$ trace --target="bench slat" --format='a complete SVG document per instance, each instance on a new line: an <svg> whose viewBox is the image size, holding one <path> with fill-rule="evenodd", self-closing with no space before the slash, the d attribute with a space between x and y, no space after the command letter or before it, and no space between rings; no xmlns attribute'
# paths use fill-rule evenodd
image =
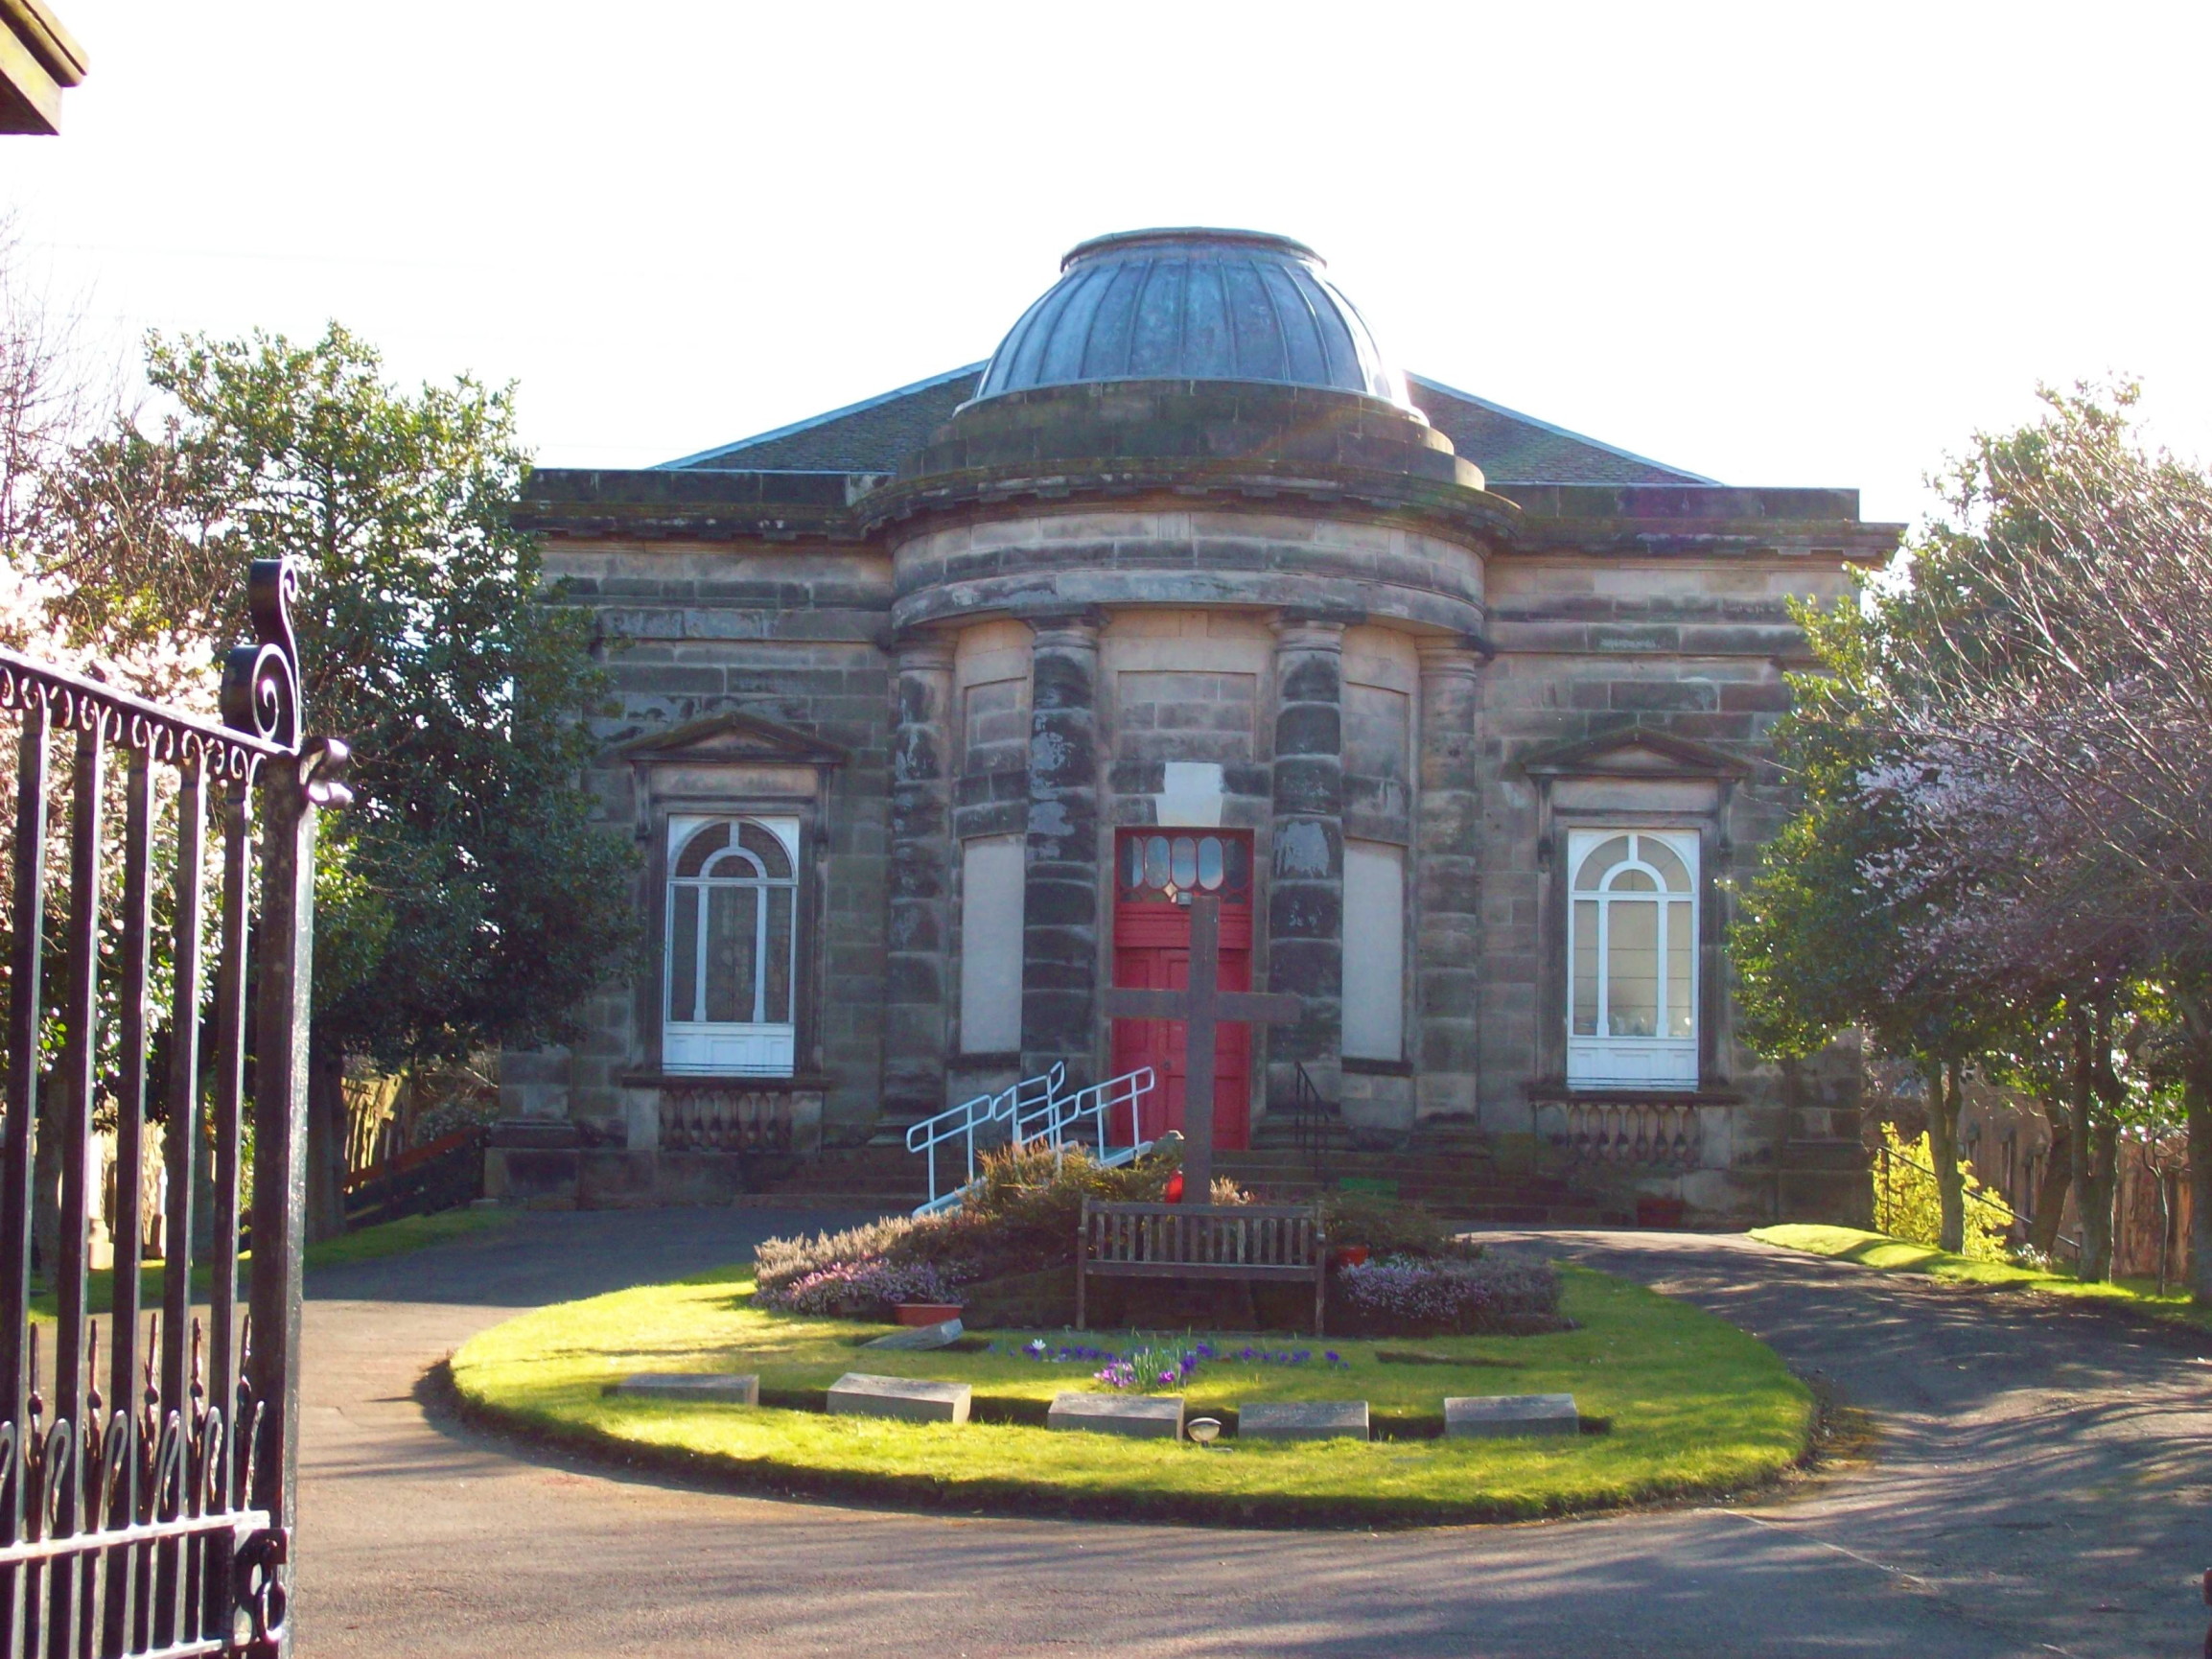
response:
<svg viewBox="0 0 2212 1659"><path fill-rule="evenodd" d="M1307 1282L1315 1287L1315 1334L1322 1333L1326 1282L1326 1234L1316 1205L1231 1205L1103 1203L1085 1199L1078 1230L1078 1326L1083 1329L1084 1307L1082 1286L1092 1275L1130 1277Z"/></svg>

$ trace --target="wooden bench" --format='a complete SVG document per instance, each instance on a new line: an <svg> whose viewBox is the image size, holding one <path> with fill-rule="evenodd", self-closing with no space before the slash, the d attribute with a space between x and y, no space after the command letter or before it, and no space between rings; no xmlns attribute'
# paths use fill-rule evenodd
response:
<svg viewBox="0 0 2212 1659"><path fill-rule="evenodd" d="M1323 1333L1327 1261L1325 1230L1317 1205L1201 1205L1182 1203L1107 1203L1084 1200L1077 1243L1076 1328L1086 1329L1086 1287L1089 1276L1149 1277L1183 1280L1209 1279L1311 1283L1314 1293L1314 1334Z"/></svg>

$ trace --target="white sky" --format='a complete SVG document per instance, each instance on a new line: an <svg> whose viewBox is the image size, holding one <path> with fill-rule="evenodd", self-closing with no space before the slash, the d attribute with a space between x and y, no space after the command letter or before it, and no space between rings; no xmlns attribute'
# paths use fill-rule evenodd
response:
<svg viewBox="0 0 2212 1659"><path fill-rule="evenodd" d="M334 315L381 344L398 375L519 380L524 434L546 465L641 466L800 418L985 356L1078 239L1138 224L1212 223L1281 230L1317 246L1403 367L1731 483L1859 485L1869 517L1914 517L1924 474L1971 432L2024 417L2036 382L2134 373L2158 436L2189 454L2212 453L2212 346L2205 305L2208 7L2116 5L1664 6L924 5L284 0L53 0L93 60L57 140L0 139L0 193L54 296L84 305L94 338L121 353L143 328L315 332Z"/></svg>

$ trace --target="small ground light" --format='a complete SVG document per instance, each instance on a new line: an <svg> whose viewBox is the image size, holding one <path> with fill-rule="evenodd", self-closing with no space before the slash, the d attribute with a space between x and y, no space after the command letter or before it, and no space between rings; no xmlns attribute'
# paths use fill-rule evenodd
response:
<svg viewBox="0 0 2212 1659"><path fill-rule="evenodd" d="M1223 1428L1220 1420L1209 1417L1199 1417L1189 1421L1185 1429L1189 1437L1202 1446L1209 1445L1218 1438Z"/></svg>

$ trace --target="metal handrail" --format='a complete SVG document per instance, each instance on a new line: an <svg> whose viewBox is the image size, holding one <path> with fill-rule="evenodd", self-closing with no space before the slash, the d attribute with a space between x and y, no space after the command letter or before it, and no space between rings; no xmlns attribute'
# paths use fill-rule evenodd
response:
<svg viewBox="0 0 2212 1659"><path fill-rule="evenodd" d="M1070 1096L1047 1102L1042 1112L1015 1119L1013 1143L1017 1149L1041 1140L1052 1147L1057 1157L1063 1154L1070 1134L1086 1117L1090 1120L1090 1136L1082 1142L1098 1161L1111 1168L1139 1155L1150 1143L1142 1138L1138 1109L1140 1101L1157 1086L1154 1068L1143 1066L1086 1087ZM1118 1144L1113 1139L1115 1112L1126 1105L1128 1111L1129 1140Z"/></svg>
<svg viewBox="0 0 2212 1659"><path fill-rule="evenodd" d="M977 1134L1001 1123L1013 1124L1024 1102L1055 1098L1065 1080L1065 1063L1058 1063L1046 1073L1020 1081L1000 1091L977 1096L911 1126L905 1134L908 1151L927 1157L929 1200L914 1213L922 1214L948 1206L976 1179ZM965 1174L957 1187L943 1195L938 1192L937 1147L956 1139L964 1143L966 1157Z"/></svg>
<svg viewBox="0 0 2212 1659"><path fill-rule="evenodd" d="M1296 1148L1306 1158L1316 1180L1326 1180L1328 1161L1325 1153L1325 1109L1320 1093L1303 1062L1294 1063L1292 1115L1293 1141Z"/></svg>
<svg viewBox="0 0 2212 1659"><path fill-rule="evenodd" d="M1072 1133L1103 1164L1114 1167L1138 1156L1151 1144L1142 1139L1137 1104L1157 1086L1153 1067L1140 1067L1067 1095L1060 1094L1067 1076L1063 1062L1042 1074L1022 1080L995 1093L980 1095L908 1128L908 1151L927 1156L929 1198L912 1213L920 1216L952 1208L978 1179L979 1137L986 1137L985 1151L999 1138L990 1132L1005 1125L1004 1141L1016 1151L1037 1143L1051 1146L1057 1158L1063 1155ZM936 1147L958 1140L965 1149L965 1172L959 1184L940 1193ZM1125 1145L1113 1144L1114 1115L1125 1105L1129 1110L1129 1141ZM1089 1119L1087 1136L1079 1127Z"/></svg>

